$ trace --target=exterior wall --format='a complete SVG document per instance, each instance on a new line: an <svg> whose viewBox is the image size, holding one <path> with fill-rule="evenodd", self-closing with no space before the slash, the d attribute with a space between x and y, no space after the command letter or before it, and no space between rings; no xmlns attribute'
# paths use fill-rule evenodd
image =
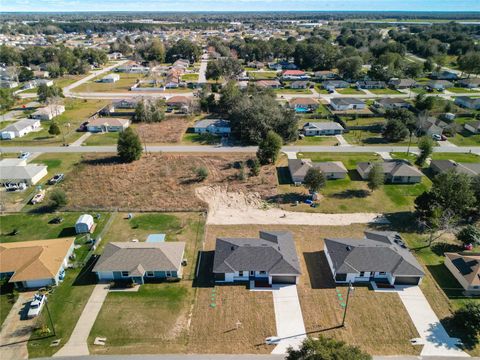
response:
<svg viewBox="0 0 480 360"><path fill-rule="evenodd" d="M342 129L328 130L314 129L316 130L305 130L304 133L307 136L326 135L338 135L343 133Z"/></svg>
<svg viewBox="0 0 480 360"><path fill-rule="evenodd" d="M473 133L479 133L480 131L480 130L477 130L469 124L465 124L464 126L466 130L467 130Z"/></svg>
<svg viewBox="0 0 480 360"><path fill-rule="evenodd" d="M420 183L421 181L421 177L419 176L405 177L401 177L395 176L397 177L391 177L391 178L390 182L395 183L411 184L412 183Z"/></svg>
<svg viewBox="0 0 480 360"><path fill-rule="evenodd" d="M45 279L33 280L25 281L21 283L23 287L28 288L39 288L51 285L55 285L55 280L51 278L49 279Z"/></svg>
<svg viewBox="0 0 480 360"><path fill-rule="evenodd" d="M25 182L30 185L34 185L40 181L40 180L46 176L47 176L48 172L47 169L44 169L41 171L36 175L30 179Z"/></svg>
<svg viewBox="0 0 480 360"><path fill-rule="evenodd" d="M327 179L344 179L346 177L346 173L340 172L326 172L324 174Z"/></svg>
<svg viewBox="0 0 480 360"><path fill-rule="evenodd" d="M250 271L243 271L243 276L239 276L239 272L229 273L225 273L225 280L220 281L218 282L222 282L231 283L237 281L248 281L250 278ZM271 277L268 273L262 274L258 273L260 272L255 272L255 275L252 276L258 279L268 279L270 284L271 284Z"/></svg>

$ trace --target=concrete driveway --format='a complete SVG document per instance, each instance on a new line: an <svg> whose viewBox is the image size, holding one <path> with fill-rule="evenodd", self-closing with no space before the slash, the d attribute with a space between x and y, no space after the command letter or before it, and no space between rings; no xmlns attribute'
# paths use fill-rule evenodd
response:
<svg viewBox="0 0 480 360"><path fill-rule="evenodd" d="M5 320L0 331L0 360L10 360L27 359L28 357L27 342L35 326L37 319L25 319L29 304L35 292L26 292L18 294L19 296Z"/></svg>
<svg viewBox="0 0 480 360"><path fill-rule="evenodd" d="M421 290L418 286L402 287L396 285L400 298L411 318L424 344L421 354L421 356L437 356L460 357L469 357L469 355L461 350L456 345L458 340L450 337L434 312L428 302Z"/></svg>
<svg viewBox="0 0 480 360"><path fill-rule="evenodd" d="M272 354L285 354L288 347L298 348L306 337L306 332L304 324L303 317L299 300L296 285L286 285L272 290L273 296L277 333L277 337L283 338L282 339L279 344L273 349Z"/></svg>
<svg viewBox="0 0 480 360"><path fill-rule="evenodd" d="M78 321L68 341L58 352L54 354L54 357L65 356L76 356L89 355L89 352L87 343L88 337L98 315L104 302L109 290L107 284L97 284L95 287Z"/></svg>

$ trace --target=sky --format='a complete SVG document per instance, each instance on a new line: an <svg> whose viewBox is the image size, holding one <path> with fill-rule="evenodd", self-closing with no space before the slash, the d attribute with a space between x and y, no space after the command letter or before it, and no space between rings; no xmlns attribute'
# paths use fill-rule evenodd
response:
<svg viewBox="0 0 480 360"><path fill-rule="evenodd" d="M177 1L167 0L145 0L141 1L131 0L0 0L0 12L67 12L90 11L286 11L290 10L349 11L472 11L480 11L480 0L181 0Z"/></svg>

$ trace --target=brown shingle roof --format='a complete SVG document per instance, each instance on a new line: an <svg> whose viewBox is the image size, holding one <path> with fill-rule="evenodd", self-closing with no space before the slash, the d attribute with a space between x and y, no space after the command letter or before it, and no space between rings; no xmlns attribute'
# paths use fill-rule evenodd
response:
<svg viewBox="0 0 480 360"><path fill-rule="evenodd" d="M470 285L471 286L480 286L480 254L478 253L467 254L457 253L445 253L445 256L448 257L454 266Z"/></svg>

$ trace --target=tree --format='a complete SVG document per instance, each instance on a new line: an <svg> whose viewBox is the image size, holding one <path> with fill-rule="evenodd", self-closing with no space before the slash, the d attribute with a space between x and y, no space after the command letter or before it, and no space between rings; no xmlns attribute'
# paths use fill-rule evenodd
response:
<svg viewBox="0 0 480 360"><path fill-rule="evenodd" d="M326 179L324 175L319 169L311 167L312 168L309 168L304 178L304 184L309 190L312 193L318 192L320 189L324 187L326 183Z"/></svg>
<svg viewBox="0 0 480 360"><path fill-rule="evenodd" d="M417 110L422 111L428 112L428 111L432 110L435 104L435 98L432 96L425 96L425 94L421 93L419 93L416 97L414 103Z"/></svg>
<svg viewBox="0 0 480 360"><path fill-rule="evenodd" d="M236 59L229 57L227 58L218 60L218 65L220 69L221 73L221 74L225 79L229 80L233 80L237 78L244 70L242 64Z"/></svg>
<svg viewBox="0 0 480 360"><path fill-rule="evenodd" d="M0 88L0 112L4 112L11 108L15 103L15 97L12 90L4 88Z"/></svg>
<svg viewBox="0 0 480 360"><path fill-rule="evenodd" d="M473 346L479 342L480 336L480 302L467 302L464 306L455 311L451 319L450 319L456 328L461 329L462 339L464 344L468 346Z"/></svg>
<svg viewBox="0 0 480 360"><path fill-rule="evenodd" d="M68 203L67 197L64 191L60 189L54 189L51 193L49 199L50 197L50 206L52 209L56 209L64 206Z"/></svg>
<svg viewBox="0 0 480 360"><path fill-rule="evenodd" d="M18 77L19 81L21 82L25 82L33 79L34 78L34 74L33 71L25 67L22 67L19 72Z"/></svg>
<svg viewBox="0 0 480 360"><path fill-rule="evenodd" d="M216 61L209 61L207 64L205 75L207 79L212 80L218 81L222 75L222 70L220 67L219 63Z"/></svg>
<svg viewBox="0 0 480 360"><path fill-rule="evenodd" d="M50 86L50 87L45 84L41 84L38 88L37 90L38 100L41 102L45 103L50 98L56 97L60 97L63 98L64 96L62 88L59 87L55 85Z"/></svg>
<svg viewBox="0 0 480 360"><path fill-rule="evenodd" d="M384 184L385 180L385 176L383 170L382 164L378 163L375 163L372 167L368 175L368 186L369 188L372 192L377 189L382 185Z"/></svg>
<svg viewBox="0 0 480 360"><path fill-rule="evenodd" d="M480 211L480 174L473 177L472 182L472 188L476 199L477 209L478 210Z"/></svg>
<svg viewBox="0 0 480 360"><path fill-rule="evenodd" d="M117 152L119 157L125 162L132 162L136 160L140 159L143 149L139 138L137 134L129 127L120 133L117 144Z"/></svg>
<svg viewBox="0 0 480 360"><path fill-rule="evenodd" d="M56 122L52 122L52 123L49 128L48 133L55 136L59 135L61 132L60 128Z"/></svg>
<svg viewBox="0 0 480 360"><path fill-rule="evenodd" d="M459 69L463 72L471 74L476 74L476 75L480 74L480 52L470 52L458 58L458 63Z"/></svg>
<svg viewBox="0 0 480 360"><path fill-rule="evenodd" d="M196 174L199 181L204 181L208 176L208 169L205 167L203 166L196 169Z"/></svg>
<svg viewBox="0 0 480 360"><path fill-rule="evenodd" d="M466 226L459 231L457 235L457 239L461 242L466 245L471 244L479 244L480 242L480 229L474 225L471 225L471 224Z"/></svg>
<svg viewBox="0 0 480 360"><path fill-rule="evenodd" d="M431 58L427 58L425 62L423 64L423 70L426 72L432 72L434 70L435 66L435 65L432 59Z"/></svg>
<svg viewBox="0 0 480 360"><path fill-rule="evenodd" d="M371 360L373 357L354 346L348 345L344 342L325 338L321 336L317 339L308 338L304 340L300 349L296 350L290 347L287 351L287 355L286 360L363 360Z"/></svg>
<svg viewBox="0 0 480 360"><path fill-rule="evenodd" d="M430 137L426 136L420 139L418 143L418 147L420 151L420 154L417 160L417 164L422 166L425 162L428 157L432 154L435 143Z"/></svg>
<svg viewBox="0 0 480 360"><path fill-rule="evenodd" d="M349 57L340 59L337 63L337 68L342 78L349 79L357 79L362 71L363 59L359 56Z"/></svg>
<svg viewBox="0 0 480 360"><path fill-rule="evenodd" d="M409 135L409 131L406 125L400 121L393 119L389 119L383 130L383 136L387 141L392 142L398 142L403 140Z"/></svg>
<svg viewBox="0 0 480 360"><path fill-rule="evenodd" d="M278 157L281 148L283 143L282 139L279 135L272 131L269 131L265 139L260 142L257 153L257 157L261 165L263 165L271 163L275 163Z"/></svg>
<svg viewBox="0 0 480 360"><path fill-rule="evenodd" d="M260 173L260 163L258 159L256 158L252 159L249 159L247 163L247 166L250 168L252 177L253 176L258 176Z"/></svg>
<svg viewBox="0 0 480 360"><path fill-rule="evenodd" d="M434 202L433 206L437 205L442 211L450 210L455 217L463 218L475 204L475 194L471 186L471 179L468 174L459 173L453 170L445 173L438 174L433 180L431 191L433 196Z"/></svg>
<svg viewBox="0 0 480 360"><path fill-rule="evenodd" d="M166 57L166 62L173 62L179 59L186 59L192 62L194 62L198 60L201 54L201 50L199 46L191 41L187 39L180 39L167 50Z"/></svg>

